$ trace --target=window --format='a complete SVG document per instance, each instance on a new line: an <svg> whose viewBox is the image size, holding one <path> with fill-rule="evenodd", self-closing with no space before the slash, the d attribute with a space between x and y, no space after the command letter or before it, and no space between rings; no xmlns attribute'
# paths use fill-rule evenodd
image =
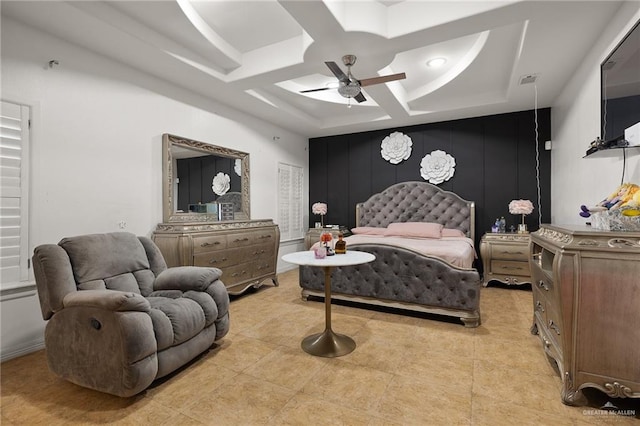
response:
<svg viewBox="0 0 640 426"><path fill-rule="evenodd" d="M2 101L0 105L0 232L0 272L2 288L16 287L21 281L27 281L29 272L28 223L28 176L30 111L28 106Z"/></svg>
<svg viewBox="0 0 640 426"><path fill-rule="evenodd" d="M304 238L303 223L303 170L301 167L280 163L278 165L278 218L277 222L280 230L282 241Z"/></svg>

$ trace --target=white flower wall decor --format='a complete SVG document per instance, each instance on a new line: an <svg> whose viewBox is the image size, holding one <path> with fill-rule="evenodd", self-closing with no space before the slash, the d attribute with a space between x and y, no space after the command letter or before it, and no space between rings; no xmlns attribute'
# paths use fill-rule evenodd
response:
<svg viewBox="0 0 640 426"><path fill-rule="evenodd" d="M242 164L242 160L238 158L239 159L235 159L234 168L235 173L239 176L241 176Z"/></svg>
<svg viewBox="0 0 640 426"><path fill-rule="evenodd" d="M412 150L412 141L410 137L400 132L394 132L384 138L381 144L381 156L386 160L393 164L397 164L404 160L406 160L410 157Z"/></svg>
<svg viewBox="0 0 640 426"><path fill-rule="evenodd" d="M428 154L422 159L420 172L422 177L431 183L436 185L448 180L454 175L455 169L455 160L452 156L441 150L436 150Z"/></svg>
<svg viewBox="0 0 640 426"><path fill-rule="evenodd" d="M212 183L212 189L215 194L221 196L228 192L230 188L230 178L228 174L222 172L218 172L214 177Z"/></svg>

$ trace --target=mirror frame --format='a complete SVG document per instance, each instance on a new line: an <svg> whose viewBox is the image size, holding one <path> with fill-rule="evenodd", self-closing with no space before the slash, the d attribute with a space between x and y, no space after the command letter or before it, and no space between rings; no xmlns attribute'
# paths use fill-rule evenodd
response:
<svg viewBox="0 0 640 426"><path fill-rule="evenodd" d="M173 193L173 178L174 174L173 165L173 157L171 151L171 146L177 146L222 157L237 159L241 159L241 188L242 200L241 211L234 213L234 220L250 220L250 215L249 160L249 154L245 152L235 150L165 133L162 137L163 147L163 222L219 222L217 215L202 213L185 213L175 212L173 208L173 201L176 194Z"/></svg>

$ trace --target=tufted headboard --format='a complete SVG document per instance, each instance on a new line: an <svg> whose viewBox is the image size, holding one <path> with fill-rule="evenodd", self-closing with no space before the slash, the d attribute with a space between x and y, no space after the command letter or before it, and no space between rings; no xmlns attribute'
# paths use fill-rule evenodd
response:
<svg viewBox="0 0 640 426"><path fill-rule="evenodd" d="M356 226L385 227L394 222L434 222L442 224L446 228L458 229L464 232L471 239L475 239L475 202L465 200L453 192L445 191L438 187L426 182L403 182L391 186L379 193L372 195L367 201L356 204Z"/></svg>

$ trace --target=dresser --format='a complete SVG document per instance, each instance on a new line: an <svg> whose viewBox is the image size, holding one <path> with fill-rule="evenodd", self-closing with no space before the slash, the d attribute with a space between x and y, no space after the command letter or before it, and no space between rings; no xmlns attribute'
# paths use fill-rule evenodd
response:
<svg viewBox="0 0 640 426"><path fill-rule="evenodd" d="M581 389L585 387L593 387L612 397L640 397L640 273L640 232L620 232L600 231L584 226L565 226L544 225L531 235L530 255L533 284L533 319L532 334L539 334L544 352L557 363L563 384L561 394L562 401L569 405L584 405L586 401Z"/></svg>
<svg viewBox="0 0 640 426"><path fill-rule="evenodd" d="M278 286L276 272L280 235L278 226L271 220L248 220L246 221L229 221L198 223L162 223L157 226L152 238L161 251L169 267L178 266L196 266L215 267L221 269L223 273L221 278L230 294L235 295L242 293L251 287L259 288L265 280L269 279Z"/></svg>
<svg viewBox="0 0 640 426"><path fill-rule="evenodd" d="M525 283L531 283L531 279L529 263L529 248L530 234L526 233L485 233L481 239L480 246L480 253L483 264L483 285L487 286L490 280L496 280L509 285L517 285Z"/></svg>

